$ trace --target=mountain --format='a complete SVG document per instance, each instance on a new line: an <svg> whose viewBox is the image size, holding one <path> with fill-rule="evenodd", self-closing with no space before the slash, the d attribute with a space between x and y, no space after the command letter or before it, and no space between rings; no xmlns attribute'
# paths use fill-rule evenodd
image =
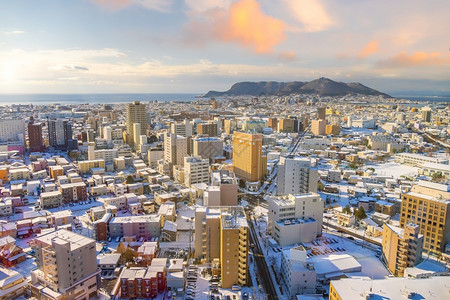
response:
<svg viewBox="0 0 450 300"><path fill-rule="evenodd" d="M387 97L392 97L386 94L370 88L360 83L349 83L337 82L327 78L321 78L308 82L301 82L297 81L291 82L277 82L273 81L251 82L243 82L235 83L229 90L224 92L214 91L210 91L203 96L206 97L239 96L264 96L275 95L280 96L294 94L314 94L324 96L342 96L355 94L370 95L379 95Z"/></svg>

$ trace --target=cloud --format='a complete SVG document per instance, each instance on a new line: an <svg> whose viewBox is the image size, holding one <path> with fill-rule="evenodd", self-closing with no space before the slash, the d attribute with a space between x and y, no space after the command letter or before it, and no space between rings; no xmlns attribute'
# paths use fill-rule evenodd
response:
<svg viewBox="0 0 450 300"><path fill-rule="evenodd" d="M256 0L241 0L232 4L229 9L217 8L212 9L207 12L200 14L194 16L193 20L185 26L185 30L186 36L185 40L188 44L195 45L203 45L213 40L236 43L253 50L255 53L270 53L274 52L274 47L281 43L286 37L284 33L285 27L285 22L265 14Z"/></svg>
<svg viewBox="0 0 450 300"><path fill-rule="evenodd" d="M329 29L334 23L331 17L326 10L324 6L320 0L284 0L284 4L290 14L299 22L303 24L303 31L312 32L323 31Z"/></svg>
<svg viewBox="0 0 450 300"><path fill-rule="evenodd" d="M185 0L185 3L189 8L198 12L202 12L217 8L228 8L232 2L232 0Z"/></svg>
<svg viewBox="0 0 450 300"><path fill-rule="evenodd" d="M378 44L379 44L378 41L370 41L361 52L359 55L359 58L363 59L379 51Z"/></svg>
<svg viewBox="0 0 450 300"><path fill-rule="evenodd" d="M60 65L54 68L55 70L64 71L88 71L89 69L87 67L75 65Z"/></svg>
<svg viewBox="0 0 450 300"><path fill-rule="evenodd" d="M398 54L393 57L383 60L379 61L376 65L381 68L400 68L405 67L428 66L446 67L450 66L450 54L444 55L438 52L433 52L429 53L425 52L417 52L410 54L403 52Z"/></svg>
<svg viewBox="0 0 450 300"><path fill-rule="evenodd" d="M295 60L296 56L296 53L292 51L286 51L279 53L278 57L282 60L285 61L291 61Z"/></svg>
<svg viewBox="0 0 450 300"><path fill-rule="evenodd" d="M24 34L25 32L26 31L18 30L15 30L11 31L3 31L1 32L2 34L7 36L20 34Z"/></svg>
<svg viewBox="0 0 450 300"><path fill-rule="evenodd" d="M118 11L126 8L133 5L137 5L151 10L157 10L155 11L165 12L169 11L173 3L173 0L91 0L95 3L100 6L112 11Z"/></svg>

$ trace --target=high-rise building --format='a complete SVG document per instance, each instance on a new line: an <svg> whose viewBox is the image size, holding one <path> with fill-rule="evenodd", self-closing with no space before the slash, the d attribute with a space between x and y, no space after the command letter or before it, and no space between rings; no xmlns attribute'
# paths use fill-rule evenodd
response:
<svg viewBox="0 0 450 300"><path fill-rule="evenodd" d="M230 134L229 135L234 133L234 131L238 129L238 125L236 120L232 119L228 119L224 120L224 130L226 134Z"/></svg>
<svg viewBox="0 0 450 300"><path fill-rule="evenodd" d="M43 143L42 127L42 123L35 123L33 117L31 117L29 122L28 125L28 134L29 146L30 152L41 152L45 150L45 147Z"/></svg>
<svg viewBox="0 0 450 300"><path fill-rule="evenodd" d="M231 288L233 285L246 286L248 281L248 261L249 239L249 230L245 213L242 207L233 207L229 209L222 209L222 212L220 226L220 253L221 275L222 288Z"/></svg>
<svg viewBox="0 0 450 300"><path fill-rule="evenodd" d="M263 138L262 134L238 132L234 132L233 137L233 158L232 156L234 171L236 176L246 181L255 182L261 180L266 173L267 165L267 158L263 156L262 147L262 142Z"/></svg>
<svg viewBox="0 0 450 300"><path fill-rule="evenodd" d="M221 212L220 208L197 207L195 211L195 221L194 236L195 234L194 242L195 258L202 259L206 262L211 263L214 259L218 259L220 255L220 220Z"/></svg>
<svg viewBox="0 0 450 300"><path fill-rule="evenodd" d="M23 154L25 150L25 123L23 119L17 120L8 120L0 120L0 143L7 146L7 150L10 151L15 150L19 151L19 153Z"/></svg>
<svg viewBox="0 0 450 300"><path fill-rule="evenodd" d="M185 186L189 187L194 184L201 183L209 183L209 159L203 159L199 156L186 156L184 159L184 175L185 183L184 181Z"/></svg>
<svg viewBox="0 0 450 300"><path fill-rule="evenodd" d="M429 107L423 107L422 110L422 118L424 122L431 122L431 108Z"/></svg>
<svg viewBox="0 0 450 300"><path fill-rule="evenodd" d="M408 223L402 228L396 227L388 224L384 224L382 238L382 250L383 258L390 272L397 276L403 276L406 268L414 266L421 262L422 256L423 236L419 234L419 226L414 224Z"/></svg>
<svg viewBox="0 0 450 300"><path fill-rule="evenodd" d="M190 120L185 120L183 121L184 122L171 124L171 133L177 135L184 137L191 137L193 134L193 124L188 121Z"/></svg>
<svg viewBox="0 0 450 300"><path fill-rule="evenodd" d="M278 131L281 133L289 133L294 132L294 119L287 118L283 118L278 120Z"/></svg>
<svg viewBox="0 0 450 300"><path fill-rule="evenodd" d="M317 108L317 120L325 120L326 114L326 106L323 105Z"/></svg>
<svg viewBox="0 0 450 300"><path fill-rule="evenodd" d="M269 118L268 121L268 127L272 128L275 131L277 131L278 126L278 122L277 118Z"/></svg>
<svg viewBox="0 0 450 300"><path fill-rule="evenodd" d="M131 103L127 103L126 108L126 129L130 139L133 140L135 135L134 134L134 126L133 128L134 123L138 123L142 125L141 126L139 135L145 134L146 132L147 117L146 112L146 106L144 103L140 103L140 101L134 101Z"/></svg>
<svg viewBox="0 0 450 300"><path fill-rule="evenodd" d="M166 133L164 137L164 160L174 165L184 165L184 157L188 155L188 141L186 137L179 136L170 133Z"/></svg>
<svg viewBox="0 0 450 300"><path fill-rule="evenodd" d="M216 137L218 134L218 127L216 122L212 122L214 123L201 123L197 124L197 134L210 137Z"/></svg>
<svg viewBox="0 0 450 300"><path fill-rule="evenodd" d="M50 146L56 149L73 149L74 147L73 143L77 141L72 139L72 125L66 120L58 119L56 120L48 120L48 128L49 142Z"/></svg>
<svg viewBox="0 0 450 300"><path fill-rule="evenodd" d="M100 279L99 277L100 271L97 267L96 254L96 245L94 240L64 229L55 231L38 236L34 240L33 248L36 254L36 261L37 269L31 272L31 294L38 299L88 299L92 297L96 297L98 292Z"/></svg>
<svg viewBox="0 0 450 300"><path fill-rule="evenodd" d="M328 135L338 135L340 133L340 129L339 125L331 124L327 125L326 124L325 134Z"/></svg>
<svg viewBox="0 0 450 300"><path fill-rule="evenodd" d="M223 155L223 140L216 138L206 137L208 138L197 138L192 140L193 144L193 155L196 156L200 156L205 159L209 159L210 161L215 157L222 157Z"/></svg>
<svg viewBox="0 0 450 300"><path fill-rule="evenodd" d="M413 186L411 191L402 195L402 199L400 221L400 227L405 228L406 224L411 223L420 226L420 234L424 235L423 249L428 252L432 252L439 255L444 251L446 246L450 241L450 185L424 181L420 180L418 184Z"/></svg>
<svg viewBox="0 0 450 300"><path fill-rule="evenodd" d="M137 149L140 142L141 130L141 124L139 123L134 123L133 126L133 140L135 149Z"/></svg>
<svg viewBox="0 0 450 300"><path fill-rule="evenodd" d="M277 191L277 195L298 194L300 193L317 192L318 174L317 168L311 167L311 159L290 155L290 156L281 156L278 166Z"/></svg>
<svg viewBox="0 0 450 300"><path fill-rule="evenodd" d="M311 132L315 135L325 135L326 131L326 122L324 119L320 119L318 120L312 120L311 123Z"/></svg>

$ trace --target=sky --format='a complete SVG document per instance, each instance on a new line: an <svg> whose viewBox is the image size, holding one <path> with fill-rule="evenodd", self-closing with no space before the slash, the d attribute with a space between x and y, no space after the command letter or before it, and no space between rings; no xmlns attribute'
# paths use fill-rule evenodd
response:
<svg viewBox="0 0 450 300"><path fill-rule="evenodd" d="M205 93L209 90L227 90L233 83L241 81L308 81L321 77L346 82L360 82L375 89L393 94L413 94L421 92L431 95L450 94L450 1L444 0L260 0L0 0L0 93Z"/></svg>

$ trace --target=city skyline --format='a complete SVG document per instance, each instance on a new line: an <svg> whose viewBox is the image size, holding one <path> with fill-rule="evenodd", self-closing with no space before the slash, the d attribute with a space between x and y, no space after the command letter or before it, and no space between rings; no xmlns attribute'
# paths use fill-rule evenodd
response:
<svg viewBox="0 0 450 300"><path fill-rule="evenodd" d="M111 0L49 1L0 1L0 93L153 93L176 92L205 93L209 90L227 90L234 82L271 80L282 81L307 81L324 76L338 81L353 82L358 81L380 91L394 94L402 92L440 94L450 93L449 80L450 52L444 36L450 25L447 15L450 5L447 1L433 1L433 5L419 1L375 2L370 1L304 0L299 1L213 0Z"/></svg>

